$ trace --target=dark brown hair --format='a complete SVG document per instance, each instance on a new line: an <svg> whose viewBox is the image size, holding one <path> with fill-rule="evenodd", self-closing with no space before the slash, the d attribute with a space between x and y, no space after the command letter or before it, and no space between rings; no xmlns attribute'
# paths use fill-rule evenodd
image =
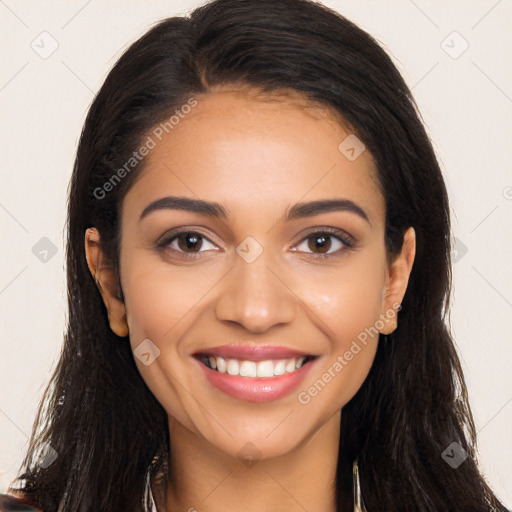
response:
<svg viewBox="0 0 512 512"><path fill-rule="evenodd" d="M37 414L29 449L19 474L20 489L43 506L45 512L71 512L141 511L145 471L155 456L163 462L170 451L166 413L139 375L129 344L111 332L104 303L86 264L83 235L89 226L99 229L103 249L115 268L119 268L120 210L124 196L144 167L143 160L105 195L97 193L131 157L154 126L165 120L193 96L207 93L213 86L248 86L266 93L293 90L339 114L352 126L374 158L386 206L385 244L390 259L400 251L405 230L412 225L416 232L416 257L395 332L380 342L371 371L355 397L343 408L336 487L338 510L352 509L351 462L359 456L362 491L369 512L420 511L506 511L478 471L475 452L476 435L461 368L447 324L451 280L449 204L442 173L411 93L388 55L371 36L339 14L317 3L305 0L216 0L194 10L189 16L164 19L128 48L112 69L91 105L80 140L69 191L67 241L68 320L62 353ZM470 455L456 470L441 455L455 441ZM47 468L37 463L38 452L45 442L59 455Z"/></svg>

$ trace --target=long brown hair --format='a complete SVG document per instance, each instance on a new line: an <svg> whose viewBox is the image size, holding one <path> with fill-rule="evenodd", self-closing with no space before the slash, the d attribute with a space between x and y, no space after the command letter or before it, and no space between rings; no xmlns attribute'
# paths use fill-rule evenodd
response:
<svg viewBox="0 0 512 512"><path fill-rule="evenodd" d="M69 316L61 356L38 410L28 452L20 469L18 489L41 504L46 512L98 512L142 509L144 474L154 457L164 462L170 450L166 414L138 373L129 344L111 331L104 303L86 264L83 233L91 226L99 229L103 250L114 268L119 268L120 210L124 196L144 167L143 159L106 193L104 186L131 157L154 126L166 119L196 94L204 94L216 85L248 85L266 92L293 90L341 115L354 129L375 160L386 205L385 245L390 259L399 252L405 230L412 225L416 232L416 257L395 332L380 341L372 369L355 397L343 408L336 486L338 510L352 508L351 466L358 456L363 496L369 511L506 511L479 473L475 456L476 436L461 367L447 325L451 281L449 204L442 173L411 93L388 55L371 36L334 11L308 0L216 0L194 10L189 16L164 19L128 48L112 69L91 106L82 132L69 190L66 255ZM453 443L469 455L456 469L446 462L443 453ZM49 465L38 464L42 446L54 449L58 457Z"/></svg>

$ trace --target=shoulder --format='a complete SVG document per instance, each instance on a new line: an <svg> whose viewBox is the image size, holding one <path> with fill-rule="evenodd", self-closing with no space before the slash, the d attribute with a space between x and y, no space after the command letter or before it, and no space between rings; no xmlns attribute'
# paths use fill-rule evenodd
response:
<svg viewBox="0 0 512 512"><path fill-rule="evenodd" d="M20 491L9 491L8 495L0 493L0 512L8 512L14 510L22 510L28 512L39 512L43 511L42 507L35 502L27 499L24 496ZM23 508L17 508L21 505L23 505Z"/></svg>

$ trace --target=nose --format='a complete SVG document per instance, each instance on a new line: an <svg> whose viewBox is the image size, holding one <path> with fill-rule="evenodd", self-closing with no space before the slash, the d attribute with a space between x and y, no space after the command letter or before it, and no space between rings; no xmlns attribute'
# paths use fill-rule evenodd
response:
<svg viewBox="0 0 512 512"><path fill-rule="evenodd" d="M283 275L272 267L267 260L264 251L253 263L248 263L241 258L237 259L232 270L226 277L225 286L219 296L215 311L218 320L234 322L242 326L248 331L255 333L264 332L276 325L290 323L295 319L298 307L298 298L287 285Z"/></svg>

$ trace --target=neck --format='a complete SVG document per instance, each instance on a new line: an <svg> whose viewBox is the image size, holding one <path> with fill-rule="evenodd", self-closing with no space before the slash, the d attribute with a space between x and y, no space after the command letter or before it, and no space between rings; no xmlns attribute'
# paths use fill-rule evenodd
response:
<svg viewBox="0 0 512 512"><path fill-rule="evenodd" d="M340 429L340 413L337 413L312 435L291 451L278 457L248 461L228 455L177 422L173 422L170 431L170 459L165 512L181 511L238 512L242 507L245 512L280 512L284 510L295 512L313 511L318 512L333 512L337 511L335 485Z"/></svg>

